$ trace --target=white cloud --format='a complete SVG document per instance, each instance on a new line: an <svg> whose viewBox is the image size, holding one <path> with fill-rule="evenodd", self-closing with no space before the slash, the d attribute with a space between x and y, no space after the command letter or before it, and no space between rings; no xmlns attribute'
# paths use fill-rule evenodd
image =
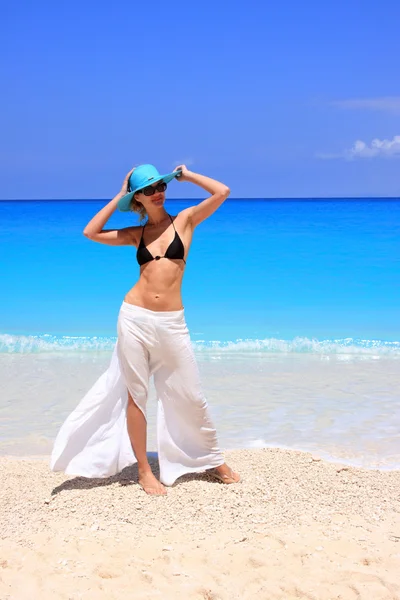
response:
<svg viewBox="0 0 400 600"><path fill-rule="evenodd" d="M344 158L343 152L342 154L326 153L316 153L315 156L317 159L326 160L337 159Z"/></svg>
<svg viewBox="0 0 400 600"><path fill-rule="evenodd" d="M362 141L358 140L348 152L349 156L352 158L358 157L363 158L370 158L379 156L386 157L400 156L400 136L394 136L392 140L383 139L385 140L376 139L372 140L371 144L369 145Z"/></svg>
<svg viewBox="0 0 400 600"><path fill-rule="evenodd" d="M386 96L388 97L357 99L351 99L335 101L331 102L331 105L346 110L369 110L389 112L397 114L400 114L400 96Z"/></svg>
<svg viewBox="0 0 400 600"><path fill-rule="evenodd" d="M181 165L185 165L188 167L193 165L194 163L194 159L189 157L188 157L181 160L177 160L172 163L176 166Z"/></svg>
<svg viewBox="0 0 400 600"><path fill-rule="evenodd" d="M392 140L385 139L383 140L376 138L369 144L361 140L357 140L350 149L346 149L342 153L336 154L326 154L320 153L315 156L318 158L327 160L332 159L340 159L353 160L359 158L377 158L375 157L387 158L400 157L400 135L396 135Z"/></svg>

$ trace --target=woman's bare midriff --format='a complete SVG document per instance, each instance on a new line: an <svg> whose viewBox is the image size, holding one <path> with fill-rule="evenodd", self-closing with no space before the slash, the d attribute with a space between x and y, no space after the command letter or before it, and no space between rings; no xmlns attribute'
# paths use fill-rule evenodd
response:
<svg viewBox="0 0 400 600"><path fill-rule="evenodd" d="M181 260L172 260L163 258L158 261L154 260L146 264L141 267L140 276L138 281L125 296L124 301L131 304L155 311L175 311L183 309L181 294L181 288L185 263Z"/></svg>

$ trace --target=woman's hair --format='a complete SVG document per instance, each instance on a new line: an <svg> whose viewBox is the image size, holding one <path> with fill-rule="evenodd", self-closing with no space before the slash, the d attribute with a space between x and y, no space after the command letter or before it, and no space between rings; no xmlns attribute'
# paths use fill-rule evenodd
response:
<svg viewBox="0 0 400 600"><path fill-rule="evenodd" d="M146 209L145 209L144 205L136 201L135 197L133 195L133 197L130 204L130 210L139 214L140 218L141 222L147 215Z"/></svg>
<svg viewBox="0 0 400 600"><path fill-rule="evenodd" d="M141 203L137 202L134 195L132 198L130 205L130 210L139 214L140 218L140 221L144 221L143 220L147 215L145 208ZM132 171L132 173L133 173L138 165L135 165ZM128 191L130 191L129 182L128 183Z"/></svg>

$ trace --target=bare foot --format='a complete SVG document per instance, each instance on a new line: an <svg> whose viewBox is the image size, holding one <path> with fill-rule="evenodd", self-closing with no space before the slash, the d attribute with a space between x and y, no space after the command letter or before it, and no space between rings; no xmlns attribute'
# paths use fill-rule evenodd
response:
<svg viewBox="0 0 400 600"><path fill-rule="evenodd" d="M157 479L151 471L146 471L144 472L140 472L138 480L139 484L147 494L152 495L166 495L167 492L164 486Z"/></svg>
<svg viewBox="0 0 400 600"><path fill-rule="evenodd" d="M240 480L240 474L236 473L225 463L210 471L210 474L223 483L226 484L238 483Z"/></svg>

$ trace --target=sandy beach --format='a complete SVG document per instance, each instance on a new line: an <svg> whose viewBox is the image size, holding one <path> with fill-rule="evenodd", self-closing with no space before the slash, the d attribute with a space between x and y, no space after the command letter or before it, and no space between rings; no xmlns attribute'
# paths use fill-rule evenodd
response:
<svg viewBox="0 0 400 600"><path fill-rule="evenodd" d="M50 472L46 458L0 458L0 479L1 541L0 546L0 600L56 600L138 599L249 600L302 599L312 600L353 599L394 600L400 598L400 471L371 471L323 461L308 453L274 449L233 450L226 453L227 461L242 474L242 483L226 487L205 474L183 477L169 490L166 497L149 497L137 486L137 468L131 467L108 480L88 480Z"/></svg>

